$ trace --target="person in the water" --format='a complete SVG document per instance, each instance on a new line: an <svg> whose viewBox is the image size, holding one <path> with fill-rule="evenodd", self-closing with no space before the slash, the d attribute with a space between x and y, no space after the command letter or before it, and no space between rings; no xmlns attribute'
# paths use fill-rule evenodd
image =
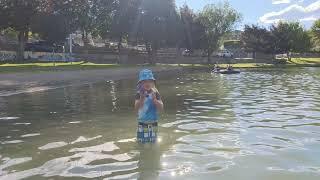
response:
<svg viewBox="0 0 320 180"><path fill-rule="evenodd" d="M159 117L159 113L163 108L163 103L161 99L160 93L158 91L156 87L155 80L154 76L151 70L145 69L139 73L139 80L137 86L137 91L135 99L135 108L138 112L138 123L137 138L138 142L145 143L152 142L150 143L156 142L157 138L158 124Z"/></svg>

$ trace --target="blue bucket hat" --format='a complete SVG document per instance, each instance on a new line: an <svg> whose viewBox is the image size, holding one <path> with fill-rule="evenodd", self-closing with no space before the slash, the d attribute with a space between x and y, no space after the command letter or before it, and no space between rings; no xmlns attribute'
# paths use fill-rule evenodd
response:
<svg viewBox="0 0 320 180"><path fill-rule="evenodd" d="M145 70L140 71L139 75L139 79L138 83L140 83L142 81L147 80L151 80L155 81L157 79L155 79L153 74L151 70L147 69L143 69Z"/></svg>

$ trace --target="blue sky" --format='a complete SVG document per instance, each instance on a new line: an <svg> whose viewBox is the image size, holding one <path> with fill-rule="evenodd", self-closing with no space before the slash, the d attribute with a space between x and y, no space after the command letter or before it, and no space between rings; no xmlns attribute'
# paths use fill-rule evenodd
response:
<svg viewBox="0 0 320 180"><path fill-rule="evenodd" d="M315 20L320 18L320 0L229 0L229 3L242 14L243 18L242 24L258 24L268 26L280 20L295 21L300 21L307 28L309 28ZM196 12L200 10L207 4L221 2L221 0L176 0L177 6L179 7L186 3Z"/></svg>

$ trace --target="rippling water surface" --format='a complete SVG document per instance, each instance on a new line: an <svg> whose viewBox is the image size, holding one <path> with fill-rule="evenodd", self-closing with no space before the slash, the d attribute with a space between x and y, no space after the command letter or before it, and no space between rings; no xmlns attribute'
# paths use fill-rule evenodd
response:
<svg viewBox="0 0 320 180"><path fill-rule="evenodd" d="M164 77L157 82L166 107L160 122L159 142L155 145L140 145L135 142L136 116L132 109L135 87L135 80L115 81L108 81L95 84L62 88L41 92L0 97L0 179L52 179L207 179L270 180L304 179L313 180L320 179L320 71L316 68L307 68L303 69L293 69L245 72L239 75L213 75L202 72L183 73L173 77Z"/></svg>

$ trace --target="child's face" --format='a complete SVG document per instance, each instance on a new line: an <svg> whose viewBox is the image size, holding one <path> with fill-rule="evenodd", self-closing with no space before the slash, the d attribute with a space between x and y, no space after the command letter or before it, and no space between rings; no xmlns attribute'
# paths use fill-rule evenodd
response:
<svg viewBox="0 0 320 180"><path fill-rule="evenodd" d="M152 80L145 80L147 81L143 81L143 85L142 86L144 89L145 90L149 91L150 90L154 87L154 81Z"/></svg>

